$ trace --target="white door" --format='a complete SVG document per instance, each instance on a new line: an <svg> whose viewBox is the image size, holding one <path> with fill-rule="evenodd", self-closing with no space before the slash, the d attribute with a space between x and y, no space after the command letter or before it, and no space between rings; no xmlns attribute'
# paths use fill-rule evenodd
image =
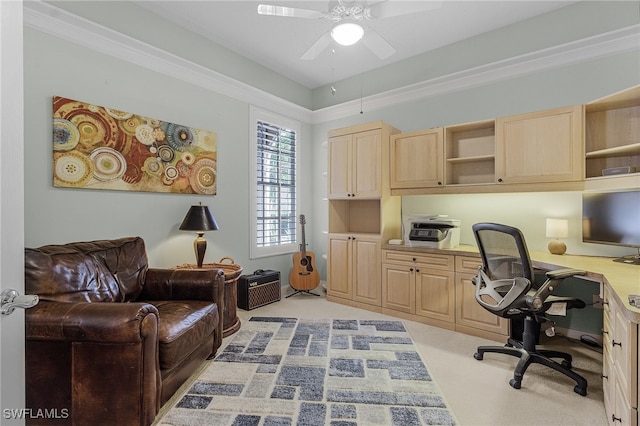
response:
<svg viewBox="0 0 640 426"><path fill-rule="evenodd" d="M13 288L24 294L24 152L23 69L23 0L0 1L0 200L0 290ZM24 364L24 310L17 309L10 315L0 315L0 425L24 425L24 419L19 414L25 406Z"/></svg>

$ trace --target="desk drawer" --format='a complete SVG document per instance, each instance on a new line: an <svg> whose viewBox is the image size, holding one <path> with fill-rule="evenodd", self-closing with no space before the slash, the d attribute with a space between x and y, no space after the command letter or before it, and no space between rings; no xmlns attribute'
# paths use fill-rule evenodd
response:
<svg viewBox="0 0 640 426"><path fill-rule="evenodd" d="M422 266L431 268L452 271L454 270L454 256L450 255L443 255L427 253L423 253L391 250L383 250L383 262L388 263L399 263L412 265L417 264L421 264Z"/></svg>
<svg viewBox="0 0 640 426"><path fill-rule="evenodd" d="M482 265L482 261L480 257L455 256L455 271L459 273L462 272L462 273L477 274L478 267Z"/></svg>

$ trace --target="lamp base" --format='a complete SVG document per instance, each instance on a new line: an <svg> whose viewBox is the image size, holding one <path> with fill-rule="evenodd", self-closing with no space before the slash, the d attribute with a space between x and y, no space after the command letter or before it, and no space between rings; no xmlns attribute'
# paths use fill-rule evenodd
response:
<svg viewBox="0 0 640 426"><path fill-rule="evenodd" d="M207 245L206 239L203 237L204 233L199 233L197 238L194 241L194 249L196 257L197 263L197 268L202 268L205 254Z"/></svg>
<svg viewBox="0 0 640 426"><path fill-rule="evenodd" d="M557 255L563 255L566 251L567 247L564 243L558 240L552 240L548 245L548 249L550 253Z"/></svg>

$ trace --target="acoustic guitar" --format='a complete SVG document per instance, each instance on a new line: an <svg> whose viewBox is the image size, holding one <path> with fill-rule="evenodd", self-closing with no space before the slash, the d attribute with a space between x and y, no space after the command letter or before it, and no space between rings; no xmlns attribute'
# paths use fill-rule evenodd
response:
<svg viewBox="0 0 640 426"><path fill-rule="evenodd" d="M302 213L300 216L301 232L302 241L300 245L300 251L295 253L293 256L293 266L289 278L289 282L291 287L300 292L307 292L318 286L320 282L320 277L315 265L314 255L311 251L306 251L305 230L304 226L306 223L305 217Z"/></svg>

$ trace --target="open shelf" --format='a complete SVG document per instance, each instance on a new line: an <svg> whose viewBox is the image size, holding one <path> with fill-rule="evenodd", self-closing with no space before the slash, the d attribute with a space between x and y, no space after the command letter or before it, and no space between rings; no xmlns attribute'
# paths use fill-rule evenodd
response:
<svg viewBox="0 0 640 426"><path fill-rule="evenodd" d="M585 175L587 179L600 178L606 168L630 167L632 171L640 171L640 132L640 85L593 102L585 106Z"/></svg>
<svg viewBox="0 0 640 426"><path fill-rule="evenodd" d="M495 120L489 120L445 127L445 185L461 185L494 183L495 179Z"/></svg>

